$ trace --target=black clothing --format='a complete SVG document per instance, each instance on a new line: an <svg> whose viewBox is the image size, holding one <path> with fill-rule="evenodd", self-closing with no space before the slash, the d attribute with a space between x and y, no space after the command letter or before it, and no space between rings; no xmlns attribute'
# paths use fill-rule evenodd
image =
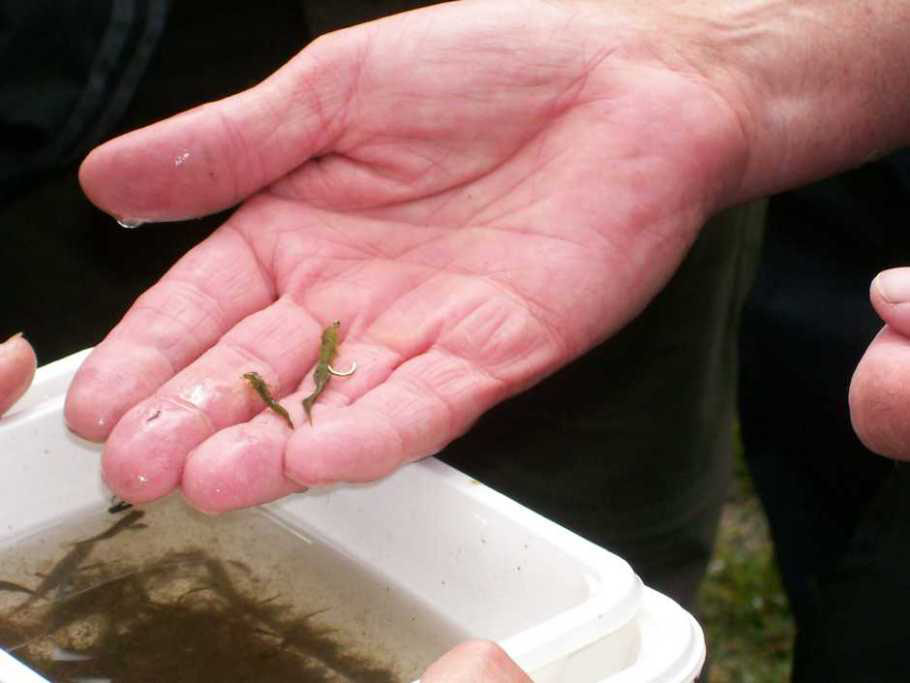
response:
<svg viewBox="0 0 910 683"><path fill-rule="evenodd" d="M910 151L902 151L878 162L772 199L757 282L744 308L741 338L740 416L747 463L769 519L779 565L798 629L793 681L905 681L910 673L906 660L907 639L899 617L910 612L910 577L906 562L910 539L910 474L905 467L866 451L851 428L848 403L849 380L865 349L882 324L868 301L870 280L883 269L910 263Z"/></svg>

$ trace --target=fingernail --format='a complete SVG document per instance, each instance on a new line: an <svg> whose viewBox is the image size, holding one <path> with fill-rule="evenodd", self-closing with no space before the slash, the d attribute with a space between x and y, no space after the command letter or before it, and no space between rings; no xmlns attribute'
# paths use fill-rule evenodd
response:
<svg viewBox="0 0 910 683"><path fill-rule="evenodd" d="M873 281L873 287L876 288L882 298L889 303L896 304L910 302L910 268L897 268L880 272Z"/></svg>
<svg viewBox="0 0 910 683"><path fill-rule="evenodd" d="M24 333L20 331L12 335L2 343L5 344L10 342L16 339L24 337Z"/></svg>

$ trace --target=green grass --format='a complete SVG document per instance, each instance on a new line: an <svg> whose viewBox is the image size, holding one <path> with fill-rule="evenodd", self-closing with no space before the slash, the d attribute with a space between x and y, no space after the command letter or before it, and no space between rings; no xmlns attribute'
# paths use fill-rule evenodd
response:
<svg viewBox="0 0 910 683"><path fill-rule="evenodd" d="M751 487L742 459L738 457L737 472L721 522L715 554L699 597L699 618L705 630L711 661L710 683L786 683L789 679L794 628L775 565L765 517Z"/></svg>

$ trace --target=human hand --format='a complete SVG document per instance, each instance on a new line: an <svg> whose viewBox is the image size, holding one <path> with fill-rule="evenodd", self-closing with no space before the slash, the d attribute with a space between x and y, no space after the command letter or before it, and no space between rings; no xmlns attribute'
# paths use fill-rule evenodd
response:
<svg viewBox="0 0 910 683"><path fill-rule="evenodd" d="M104 476L116 493L133 502L149 501L181 486L189 501L210 512L257 504L313 484L374 479L445 446L493 404L531 385L614 332L641 310L672 274L705 217L725 204L813 179L906 139L910 73L902 23L910 9L824 3L662 3L516 0L451 3L349 29L320 39L259 87L110 142L89 155L80 174L87 195L104 210L127 219L166 220L200 215L243 202L227 224L184 258L139 301L83 365L67 398L69 426L87 438L108 440L103 459ZM266 412L240 377L256 370L276 389L298 426L322 327L337 318L343 322L340 368L358 361L356 376L332 383L315 408L315 424L290 432L280 418Z"/></svg>
<svg viewBox="0 0 910 683"><path fill-rule="evenodd" d="M28 342L21 334L17 334L0 344L0 416L6 413L25 392L30 385L35 372L37 363L34 351Z"/></svg>
<svg viewBox="0 0 910 683"><path fill-rule="evenodd" d="M875 452L898 459L910 459L910 362L910 267L892 269L879 274L870 287L870 299L876 311L886 324L867 349L851 381L850 394L851 416L855 430L866 446Z"/></svg>
<svg viewBox="0 0 910 683"><path fill-rule="evenodd" d="M458 646L444 655L430 666L421 678L421 683L530 683L531 679L512 661L504 651L492 642L482 641L469 641Z"/></svg>
<svg viewBox="0 0 910 683"><path fill-rule="evenodd" d="M602 3L457 2L368 24L321 38L259 87L112 141L91 153L80 171L85 192L104 211L129 219L164 220L201 215L244 201L223 227L188 254L136 304L80 368L67 398L66 419L73 430L89 439L108 439L103 458L103 475L114 492L133 503L155 499L180 486L192 504L211 512L266 502L312 484L375 479L444 447L492 405L534 383L613 333L638 313L669 278L704 220L739 179L745 152L740 120L723 92L682 63L669 64L649 49L654 42L631 15L604 13ZM301 398L308 393L321 329L335 318L342 321L339 367L359 364L352 378L332 381L314 408L314 426L302 422ZM293 432L261 403L240 376L256 370L274 389L298 427Z"/></svg>

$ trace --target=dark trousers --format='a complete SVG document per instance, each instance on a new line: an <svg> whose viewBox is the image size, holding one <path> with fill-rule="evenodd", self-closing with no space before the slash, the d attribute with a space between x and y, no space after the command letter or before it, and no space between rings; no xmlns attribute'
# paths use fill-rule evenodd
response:
<svg viewBox="0 0 910 683"><path fill-rule="evenodd" d="M770 521L780 570L798 629L792 680L798 683L845 682L897 683L910 680L910 641L905 624L910 605L910 470L866 451L852 431L847 400L850 377L863 352L881 324L868 301L868 285L876 273L885 268L910 262L910 158L905 152L863 168L771 200L762 260L755 286L744 311L741 344L742 365L740 407L746 460Z"/></svg>

